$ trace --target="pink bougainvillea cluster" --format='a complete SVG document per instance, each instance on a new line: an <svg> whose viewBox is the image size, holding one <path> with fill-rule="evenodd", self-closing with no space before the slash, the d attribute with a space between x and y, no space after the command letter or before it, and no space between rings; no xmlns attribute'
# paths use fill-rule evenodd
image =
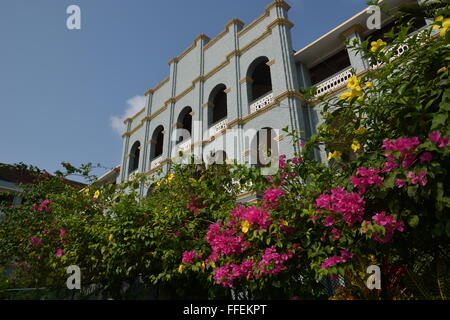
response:
<svg viewBox="0 0 450 320"><path fill-rule="evenodd" d="M343 219L348 226L351 226L358 222L362 222L363 218L365 202L358 193L348 192L339 187L331 190L331 194L323 194L318 197L315 204L317 208L321 208L341 214ZM333 225L330 220L329 225Z"/></svg>
<svg viewBox="0 0 450 320"><path fill-rule="evenodd" d="M51 211L51 208L48 206L53 203L49 200L42 200L39 205L36 203L33 204L32 211L46 212L47 213Z"/></svg>
<svg viewBox="0 0 450 320"><path fill-rule="evenodd" d="M270 247L272 248L267 248L262 256L262 258L258 265L258 269L261 273L270 274L276 274L284 270L284 263L292 257L292 253L287 253L283 254L277 253L275 247Z"/></svg>
<svg viewBox="0 0 450 320"><path fill-rule="evenodd" d="M387 215L385 211L375 214L372 218L374 224L385 227L385 233L384 238L380 238L377 232L373 232L373 239L381 243L385 243L390 242L392 238L395 231L404 232L404 222L399 222L391 215ZM366 221L365 224L370 226L371 222L370 221Z"/></svg>
<svg viewBox="0 0 450 320"><path fill-rule="evenodd" d="M350 181L358 191L361 194L365 193L368 187L373 185L377 186L381 186L383 182L384 178L379 175L380 171L379 169L371 168L367 168L361 167L357 169L357 175L350 177Z"/></svg>
<svg viewBox="0 0 450 320"><path fill-rule="evenodd" d="M207 205L203 203L202 202L198 197L192 197L189 201L187 205L187 208L195 214L195 215L198 214L201 209L203 209L207 207Z"/></svg>
<svg viewBox="0 0 450 320"><path fill-rule="evenodd" d="M224 228L222 222L218 222L210 225L206 238L207 242L211 246L212 252L210 256L207 260L207 262L212 261L212 262L216 261L221 256L228 256L234 254L239 254L243 252L249 245L249 243L243 240L244 234L238 234L238 228Z"/></svg>
<svg viewBox="0 0 450 320"><path fill-rule="evenodd" d="M324 269L326 269L335 265L339 263L344 263L351 259L353 256L353 254L351 254L347 251L345 250L341 250L340 253L342 255L338 256L336 255L329 258L325 260L325 262L320 266Z"/></svg>

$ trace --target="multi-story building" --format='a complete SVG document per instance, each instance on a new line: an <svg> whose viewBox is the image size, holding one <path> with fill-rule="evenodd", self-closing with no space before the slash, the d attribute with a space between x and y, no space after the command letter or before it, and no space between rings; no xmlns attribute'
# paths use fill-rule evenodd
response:
<svg viewBox="0 0 450 320"><path fill-rule="evenodd" d="M261 164L259 149L270 149L273 155L281 154L292 155L298 146L294 146L281 129L285 127L301 131L304 138L309 137L321 121L321 106L319 102L304 101L299 89L317 86L317 95L337 94L344 89L353 72L360 76L372 67L358 53L346 47L345 40L373 38L381 37L392 25L393 16L381 14L382 29L369 29L366 24L370 14L364 10L298 51L292 48L291 30L293 26L288 17L289 6L284 0L275 0L267 6L262 15L248 25L237 19L231 20L222 32L212 39L200 34L185 51L168 62L170 69L169 75L155 87L146 92L146 105L134 116L125 120L127 130L123 135L121 171L117 181L122 183L133 177L135 173L155 174L161 167L165 173L178 155L192 153L206 162L221 159L256 165ZM418 0L384 0L386 8L395 8L402 3L422 1ZM315 155L325 161L325 149ZM431 21L416 24L416 29L422 28ZM147 192L143 187L141 191L143 196Z"/></svg>

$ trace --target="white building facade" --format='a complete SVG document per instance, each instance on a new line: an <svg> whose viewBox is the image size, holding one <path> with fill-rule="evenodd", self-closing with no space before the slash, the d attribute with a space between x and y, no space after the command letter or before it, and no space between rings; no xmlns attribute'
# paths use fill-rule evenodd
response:
<svg viewBox="0 0 450 320"><path fill-rule="evenodd" d="M307 46L297 51L292 48L291 30L293 26L288 17L289 6L284 0L275 0L266 7L261 16L246 26L240 20L234 19L227 23L224 30L212 40L205 35L199 35L188 49L169 61L170 75L154 88L146 92L146 105L134 116L125 120L127 130L123 135L123 146L118 183L126 181L136 173L153 174L162 169L165 174L177 157L191 153L204 162L225 160L254 165L264 165L263 160L257 151L270 148L273 157L285 153L289 158L298 149L281 129L299 130L303 138L307 139L321 122L319 103L304 100L299 90L313 86L317 87L318 95L337 94L343 90L352 74L361 75L372 67L362 57L345 46L345 39L375 37L388 29L393 17L382 16L382 30L372 30L367 27L368 13L364 10ZM416 2L421 0L384 0L387 7L393 8L405 2ZM315 155L325 161L325 150ZM423 28L429 21L425 21L416 28ZM147 192L142 186L141 192L144 196Z"/></svg>

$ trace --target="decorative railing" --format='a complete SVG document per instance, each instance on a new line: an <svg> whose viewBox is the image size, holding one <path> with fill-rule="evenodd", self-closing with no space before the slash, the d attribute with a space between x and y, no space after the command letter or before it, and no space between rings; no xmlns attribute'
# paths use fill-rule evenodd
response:
<svg viewBox="0 0 450 320"><path fill-rule="evenodd" d="M395 52L393 55L390 59L390 61L391 61L401 56L408 50L409 46L407 44L403 44L396 47L388 47L386 49L386 54L389 54L395 48ZM417 36L419 40L422 36L423 31L424 33L424 27L410 34L407 38L407 39L411 39L413 36L417 35ZM380 61L379 62L371 66L370 68L375 69L380 67L384 65L384 63Z"/></svg>
<svg viewBox="0 0 450 320"><path fill-rule="evenodd" d="M191 150L192 140L191 138L187 139L189 140L183 141L176 146L177 153L178 152L189 153Z"/></svg>
<svg viewBox="0 0 450 320"><path fill-rule="evenodd" d="M274 101L273 92L270 92L257 100L250 105L250 113L253 113L263 108L268 105L272 104Z"/></svg>
<svg viewBox="0 0 450 320"><path fill-rule="evenodd" d="M160 166L163 160L163 158L164 157L160 156L159 157L151 161L151 165L150 169L152 169L156 168Z"/></svg>
<svg viewBox="0 0 450 320"><path fill-rule="evenodd" d="M349 67L349 68L344 70L328 79L322 82L317 85L317 92L316 97L320 96L327 93L334 91L339 88L347 84L348 81L352 76L353 75L351 71L353 67Z"/></svg>
<svg viewBox="0 0 450 320"><path fill-rule="evenodd" d="M209 135L212 136L216 135L217 133L221 132L221 131L226 129L228 124L228 120L226 119L223 120L213 125L209 130Z"/></svg>

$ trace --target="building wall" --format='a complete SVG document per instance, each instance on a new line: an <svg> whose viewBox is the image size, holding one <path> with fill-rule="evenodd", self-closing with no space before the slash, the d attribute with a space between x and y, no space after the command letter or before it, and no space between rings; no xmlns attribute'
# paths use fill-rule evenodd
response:
<svg viewBox="0 0 450 320"><path fill-rule="evenodd" d="M154 130L161 125L164 127L164 147L162 159L170 159L176 155L175 141L171 138L176 129L178 117L184 108L188 106L192 108L192 120L201 123L199 131L193 125L192 140L192 149L196 155L201 156L203 152L225 150L229 159L236 159L240 163L248 163L254 161L255 137L257 131L263 128L275 128L279 154L286 154L289 158L298 149L281 129L288 126L290 130L300 130L303 140L312 135L323 120L321 116L322 106L319 102L311 101L306 103L299 93L299 89L311 86L309 70L305 63L297 61L292 46L291 32L292 24L288 19L289 5L282 0L274 0L259 18L245 26L243 22L234 19L227 23L223 31L213 39L201 34L193 41L192 45L179 55L169 61L169 76L157 86L146 93L147 101L145 108L132 118L126 120L128 130L123 136L123 143L121 173L118 179L119 183L129 179L129 168L131 148L136 141L140 141L141 147L138 172L154 174L158 168L162 168L165 175L171 163L163 161L160 166L152 168L150 157ZM252 113L250 109L249 92L250 85L248 69L260 57L267 58L271 73L273 102L257 111ZM219 84L226 86L227 100L227 128L232 129L220 133L212 139L209 133L210 95ZM349 20L339 32L339 44L336 40L328 45L329 49L314 55L315 65L324 59L347 39L351 42L362 37L361 21ZM370 66L356 51L346 48L352 69L358 74L365 72ZM326 151L323 147L314 154L318 160L326 161ZM349 71L344 69L317 84L316 87ZM345 84L335 87L330 94L337 94L346 88ZM320 45L326 44L326 37ZM147 190L141 189L141 193L145 194Z"/></svg>
<svg viewBox="0 0 450 320"><path fill-rule="evenodd" d="M174 154L173 149L175 142L170 138L174 132L178 115L187 105L193 109L193 120L201 123L202 130L193 132L194 151L200 152L205 149L214 149L214 145L221 149L218 145L220 134L214 142L209 142L208 125L208 101L211 93L217 85L224 84L227 92L227 111L228 129L237 130L237 137L228 143L237 144L237 150L232 158L241 162L251 160L245 154L244 131L250 129L259 129L267 127L278 129L288 126L295 129L302 127L301 102L297 93L299 89L290 32L292 25L288 19L289 6L283 0L274 0L258 19L246 26L241 21L234 19L227 24L223 32L212 40L203 35L196 38L191 46L180 55L168 61L170 68L169 77L163 81L161 85L147 92L147 104L141 112L132 118L126 120L127 128L123 138L122 168L118 183L128 180L131 147L138 140L141 145L139 165L139 172L146 172L152 174L150 155L152 134L158 126L163 125L165 130L163 158L171 158ZM249 85L246 79L248 69L253 62L260 57L266 57L270 65L274 103L269 108L250 114L248 92ZM294 151L289 140L279 137L279 152L291 155ZM167 163L162 166L167 170Z"/></svg>

